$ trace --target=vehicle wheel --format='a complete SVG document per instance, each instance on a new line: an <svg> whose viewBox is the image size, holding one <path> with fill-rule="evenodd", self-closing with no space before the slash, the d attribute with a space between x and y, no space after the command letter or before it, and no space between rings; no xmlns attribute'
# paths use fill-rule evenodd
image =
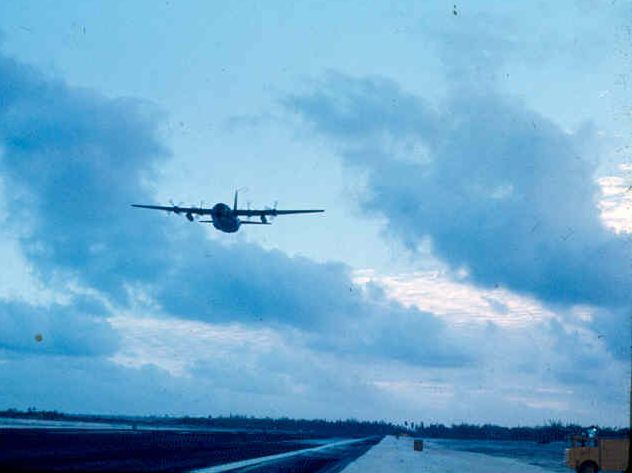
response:
<svg viewBox="0 0 632 473"><path fill-rule="evenodd" d="M588 462L581 465L578 471L580 473L598 473L598 466L591 462Z"/></svg>

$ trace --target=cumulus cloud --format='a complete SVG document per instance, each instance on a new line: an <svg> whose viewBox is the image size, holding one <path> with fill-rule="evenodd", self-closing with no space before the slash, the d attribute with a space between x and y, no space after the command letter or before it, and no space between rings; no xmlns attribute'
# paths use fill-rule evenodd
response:
<svg viewBox="0 0 632 473"><path fill-rule="evenodd" d="M611 308L629 307L631 282L629 241L604 227L598 206L599 188L594 177L599 154L590 126L569 133L550 120L529 109L520 101L488 89L477 89L452 96L438 109L429 105L424 99L407 93L388 80L377 78L356 79L332 73L312 91L286 98L285 105L326 138L334 141L346 163L367 174L367 187L359 205L368 212L383 216L387 221L386 233L405 242L413 251L429 238L434 252L454 270L464 270L470 281L485 287L504 286L512 290L530 294L550 304L589 304Z"/></svg>
<svg viewBox="0 0 632 473"><path fill-rule="evenodd" d="M463 281L455 280L450 272L436 271L421 271L392 275L380 275L374 271L364 270L355 273L354 280L360 284L374 281L384 288L389 295L407 306L414 306L423 311L428 311L449 321L450 325L475 324L491 322L497 325L511 327L524 326L550 318L555 317L555 313L545 307L535 299L519 295L500 287L488 288L480 288Z"/></svg>
<svg viewBox="0 0 632 473"><path fill-rule="evenodd" d="M18 239L38 278L58 281L73 280L93 291L83 299L105 298L109 315L137 305L140 293L146 306L177 317L219 322L265 323L283 330L295 329L309 333L305 343L328 346L332 350L357 351L379 357L411 357L420 364L460 364L467 357L455 346L449 347L447 339L440 336L445 326L432 315L391 302L381 293L368 294L354 285L349 268L341 264L318 264L304 258L291 258L278 251L266 251L253 244L226 245L206 238L203 227L130 208L129 203L151 200L152 175L168 156L159 139L158 114L148 104L128 99L108 99L41 76L38 72L3 56L0 60L0 145L3 151L0 163L8 210L4 221L20 230ZM48 312L61 314L47 319L60 341L62 327L72 330L62 312L76 321L91 319L99 328L103 321L72 305L65 309L53 305ZM15 315L16 310L7 311L9 319L23 321L11 332L10 339L32 331L25 318ZM444 343L415 343L413 336L400 347L399 338L405 333L424 333ZM33 320L42 321L42 314L33 308ZM58 342L57 350L75 343Z"/></svg>
<svg viewBox="0 0 632 473"><path fill-rule="evenodd" d="M2 216L27 263L34 286L48 285L57 292L43 303L9 292L2 298L0 375L2 404L23 407L33 404L75 411L118 412L243 412L260 414L374 417L377 412L444 416L456 411L474 420L491 420L499 404L540 412L530 387L539 380L556 389L570 381L560 371L575 359L556 357L550 380L542 369L558 345L587 342L566 327L551 326L552 333L508 336L492 323L474 331L454 331L427 309L403 305L374 284L357 284L349 267L336 263L322 264L245 243L226 245L206 237L203 227L129 208L131 202L152 201L153 175L169 156L159 137L160 115L148 104L129 99L109 99L44 77L32 69L0 56L0 163L4 196ZM487 92L453 100L440 110L384 79L357 80L334 74L317 93L294 97L287 103L329 138L335 138L347 163L367 173L369 190L362 204L367 211L385 214L392 234L413 248L430 236L436 253L456 270L465 268L470 281L487 286L497 283L557 303L590 302L607 306L624 304L626 280L612 281L622 246L618 239L602 229L597 215L583 212L596 197L589 159L570 160L591 139L589 130L571 135L508 98ZM503 392L517 360L534 357L517 367L524 384ZM600 253L591 273L581 273L589 265L579 257ZM560 406L561 395L546 399L547 406ZM611 304L598 291L605 286L611 291ZM472 401L483 408L479 417L472 416ZM431 395L419 400L415 389L420 386ZM598 365L603 370L609 360L604 354ZM524 231L534 231L534 239L524 238ZM41 343L33 338L45 328ZM594 355L599 345L587 348Z"/></svg>
<svg viewBox="0 0 632 473"><path fill-rule="evenodd" d="M598 178L599 166L610 159L597 129L589 123L570 130L550 118L556 109L547 107L549 117L535 111L521 98L510 96L502 88L511 66L539 68L544 60L565 63L580 55L551 51L559 38L550 44L539 35L536 47L524 47L534 38L531 26L528 32L514 22L515 14L488 16L486 8L465 11L462 19L428 16L421 26L443 66L445 80L440 89L413 94L383 76L356 77L334 72L282 100L282 104L341 157L348 169L362 176L366 187L357 199L361 211L385 219L384 234L405 244L422 265L428 246L445 267L440 282L409 274L356 274L358 280L378 280L392 297L423 310L429 310L447 320L456 339L478 353L472 366L451 375L446 392L453 396L451 406L466 419L502 407L519 406L526 411L555 412L564 417L589 416L596 403L593 386L599 386L601 415L627 405L629 370L632 279L628 225L627 164L619 164L620 175ZM414 398L420 384L408 379L384 384L384 389ZM596 54L600 48L583 44L581 55ZM459 404L459 396L468 398L469 404ZM544 28L541 35L551 38L551 31ZM576 402L568 403L567 394L572 393Z"/></svg>
<svg viewBox="0 0 632 473"><path fill-rule="evenodd" d="M29 256L44 276L62 268L70 273L77 270L86 282L110 291L112 297L124 277L141 277L148 275L162 257L162 252L142 252L143 248L158 248L163 239L160 232L129 211L129 204L139 192L142 182L166 154L157 137L156 114L149 105L130 99L109 100L86 90L69 88L62 82L44 78L35 70L5 57L0 57L0 90L1 104L0 146L3 152L0 164L11 211L8 217L10 223L21 222L29 231L23 242ZM142 232L132 231L135 222L143 228Z"/></svg>

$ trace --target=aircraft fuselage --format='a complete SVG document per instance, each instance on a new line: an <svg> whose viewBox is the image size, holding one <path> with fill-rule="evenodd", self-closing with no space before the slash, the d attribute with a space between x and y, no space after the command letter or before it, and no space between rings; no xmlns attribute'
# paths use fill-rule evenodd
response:
<svg viewBox="0 0 632 473"><path fill-rule="evenodd" d="M234 233L238 231L241 223L239 218L234 213L232 209L227 204L219 203L213 207L213 221L212 223L215 228L223 232L230 233Z"/></svg>

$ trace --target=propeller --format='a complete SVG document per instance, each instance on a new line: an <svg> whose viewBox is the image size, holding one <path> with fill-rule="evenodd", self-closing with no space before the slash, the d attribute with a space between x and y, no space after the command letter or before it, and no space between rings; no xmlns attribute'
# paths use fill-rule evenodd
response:
<svg viewBox="0 0 632 473"><path fill-rule="evenodd" d="M276 212L278 203L278 200L275 200L273 206L271 207L268 206L267 205L266 210L271 210L275 212ZM270 221L272 221L274 219L275 215L275 213L273 213L273 214L269 216Z"/></svg>
<svg viewBox="0 0 632 473"><path fill-rule="evenodd" d="M177 204L176 205L172 199L170 199L169 202L170 204L173 208L173 213L179 216L182 212L179 208L185 205L183 204L185 203L181 202ZM185 215L185 216L190 222L194 222L195 218L193 214L189 212L188 211Z"/></svg>
<svg viewBox="0 0 632 473"><path fill-rule="evenodd" d="M185 215L188 221L189 220L191 222L195 221L196 217L193 213L189 212L188 211ZM203 201L200 201L200 206L198 207L197 208L202 208L203 204ZM195 206L194 204L190 206L193 208L196 208Z"/></svg>
<svg viewBox="0 0 632 473"><path fill-rule="evenodd" d="M177 215L181 214L179 210L176 210L174 209L178 207L183 203L177 204L176 205L172 199L169 199L169 202L172 207L174 207L174 208L173 212Z"/></svg>
<svg viewBox="0 0 632 473"><path fill-rule="evenodd" d="M273 221L275 217L275 212L277 208L278 202L279 201L275 201L273 207L266 206L264 210L272 211L274 212L270 215L266 216L261 215L261 222L265 224Z"/></svg>

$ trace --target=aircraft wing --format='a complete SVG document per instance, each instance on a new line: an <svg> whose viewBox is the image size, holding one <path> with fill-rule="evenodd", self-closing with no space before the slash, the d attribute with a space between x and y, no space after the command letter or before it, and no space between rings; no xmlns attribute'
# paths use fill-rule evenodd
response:
<svg viewBox="0 0 632 473"><path fill-rule="evenodd" d="M234 212L235 215L252 217L253 216L272 216L294 214L320 213L325 211L321 209L290 210L265 209L263 210L236 209Z"/></svg>
<svg viewBox="0 0 632 473"><path fill-rule="evenodd" d="M132 204L132 207L159 210L173 212L177 214L194 215L212 215L213 213L212 209L209 208L193 207L168 206L144 205L136 204Z"/></svg>

